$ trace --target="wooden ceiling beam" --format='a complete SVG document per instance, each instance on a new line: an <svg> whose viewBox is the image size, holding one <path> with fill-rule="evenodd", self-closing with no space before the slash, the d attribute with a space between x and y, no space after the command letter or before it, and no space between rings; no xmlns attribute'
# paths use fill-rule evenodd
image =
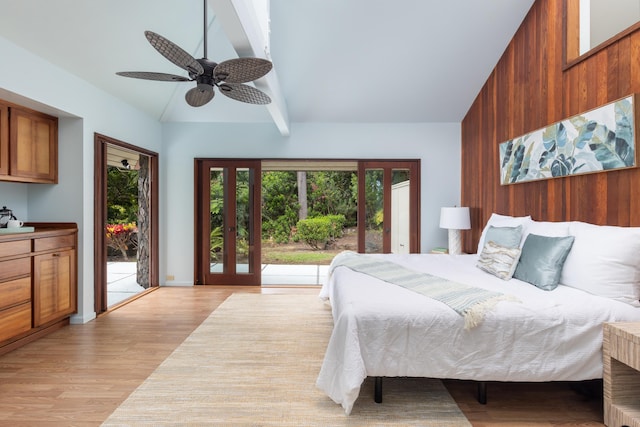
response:
<svg viewBox="0 0 640 427"><path fill-rule="evenodd" d="M238 0L208 0L208 5L214 12L217 19L239 57L256 57L271 60L268 50L269 44L260 28L256 11L252 8L250 2ZM275 63L273 69L264 77L253 82L257 88L267 93L273 101L266 106L274 122L283 136L288 136L290 132L288 113L284 97L281 91L276 71Z"/></svg>

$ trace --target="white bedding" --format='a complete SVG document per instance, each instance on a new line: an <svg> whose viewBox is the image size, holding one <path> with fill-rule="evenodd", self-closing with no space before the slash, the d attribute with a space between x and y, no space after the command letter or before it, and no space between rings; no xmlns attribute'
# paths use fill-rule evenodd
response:
<svg viewBox="0 0 640 427"><path fill-rule="evenodd" d="M415 270L427 272L447 279L515 296L520 302L501 302L487 314L481 325L465 331L463 318L444 304L400 287L342 267L336 268L322 288L320 297L330 299L334 322L334 327L316 384L349 414L359 394L361 384L367 376L398 376L467 379L482 381L573 381L602 378L602 323L616 321L640 321L640 308L561 285L553 291L546 291L516 279L504 281L475 268L477 255L412 254L408 255L377 255Z"/></svg>

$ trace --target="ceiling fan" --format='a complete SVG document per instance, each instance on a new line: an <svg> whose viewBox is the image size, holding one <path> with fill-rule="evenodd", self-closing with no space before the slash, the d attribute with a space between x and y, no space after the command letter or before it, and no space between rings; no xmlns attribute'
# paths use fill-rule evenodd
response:
<svg viewBox="0 0 640 427"><path fill-rule="evenodd" d="M272 63L266 59L247 57L227 60L218 64L207 58L207 7L206 0L204 0L204 36L203 40L204 52L204 58L196 59L178 46L162 36L151 31L145 31L146 38L153 47L168 60L188 72L189 78L178 75L154 72L129 71L115 73L121 76L149 80L178 82L195 81L197 85L185 93L185 100L191 107L200 107L212 100L215 94L214 87L218 88L223 95L238 101L253 104L268 104L272 101L267 94L251 86L243 84L260 78L267 74L272 68Z"/></svg>

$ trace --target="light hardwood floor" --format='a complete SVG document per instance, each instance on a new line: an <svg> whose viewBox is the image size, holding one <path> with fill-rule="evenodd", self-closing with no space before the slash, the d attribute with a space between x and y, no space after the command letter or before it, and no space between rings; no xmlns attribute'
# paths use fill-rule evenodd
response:
<svg viewBox="0 0 640 427"><path fill-rule="evenodd" d="M211 312L233 292L252 292L273 293L300 292L317 294L318 288L199 287L163 287L83 325L71 325L41 339L0 357L0 426L99 426L127 397ZM462 381L446 381L447 386L460 407L474 426L602 426L602 403L597 399L587 400L570 388L568 384L488 384L488 405L479 405L475 399L475 384Z"/></svg>

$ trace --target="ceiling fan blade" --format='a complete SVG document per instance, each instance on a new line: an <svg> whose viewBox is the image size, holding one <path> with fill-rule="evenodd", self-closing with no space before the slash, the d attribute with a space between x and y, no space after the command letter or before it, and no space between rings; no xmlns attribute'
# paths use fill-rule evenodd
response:
<svg viewBox="0 0 640 427"><path fill-rule="evenodd" d="M224 61L217 65L214 69L214 77L218 81L224 81L230 83L244 83L253 81L266 75L272 68L272 63L267 60L259 58L248 58L241 58Z"/></svg>
<svg viewBox="0 0 640 427"><path fill-rule="evenodd" d="M120 76L149 80L164 81L191 81L191 79L181 76L170 74L161 73L153 72L117 72L116 74Z"/></svg>
<svg viewBox="0 0 640 427"><path fill-rule="evenodd" d="M176 65L195 75L199 75L204 73L204 69L197 61L195 58L175 44L167 39L151 31L145 31L145 35L150 44L161 54L167 59Z"/></svg>
<svg viewBox="0 0 640 427"><path fill-rule="evenodd" d="M224 83L219 85L219 88L222 94L232 99L247 103L260 105L269 104L271 101L270 97L263 92L253 87L242 84L232 83Z"/></svg>
<svg viewBox="0 0 640 427"><path fill-rule="evenodd" d="M215 93L211 85L211 90L203 90L198 87L193 88L188 91L185 95L185 99L188 104L193 107L198 107L202 106L206 104L213 99Z"/></svg>

